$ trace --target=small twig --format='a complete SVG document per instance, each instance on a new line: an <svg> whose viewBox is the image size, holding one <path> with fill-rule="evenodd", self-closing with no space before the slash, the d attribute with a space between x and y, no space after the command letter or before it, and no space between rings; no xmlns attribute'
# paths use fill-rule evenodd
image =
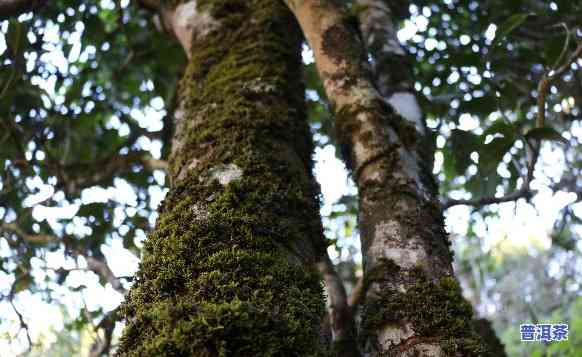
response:
<svg viewBox="0 0 582 357"><path fill-rule="evenodd" d="M28 325L24 319L23 315L20 312L15 305L14 302L16 284L21 277L17 277L11 287L10 292L8 297L10 304L12 308L16 314L19 320L20 328L17 335L24 329L28 343L27 351L29 354L32 350L33 344Z"/></svg>
<svg viewBox="0 0 582 357"><path fill-rule="evenodd" d="M48 244L48 243L60 241L60 238L56 237L57 236L39 234L35 235L25 233L19 226L13 223L4 223L0 225L0 229L6 231L10 232L21 238L24 241L28 243L41 244Z"/></svg>
<svg viewBox="0 0 582 357"><path fill-rule="evenodd" d="M25 331L26 336L28 344L27 352L30 353L32 349L33 343L30 334L28 325L25 321L22 314L19 312L15 305L12 298L9 299L11 307L18 317L20 325L20 329L18 333L24 329Z"/></svg>
<svg viewBox="0 0 582 357"><path fill-rule="evenodd" d="M484 197L477 199L450 199L442 203L442 208L445 209L458 205L467 205L477 207L485 206L485 205L501 203L515 201L522 198L530 198L533 196L534 192L531 191L528 185L527 189L522 186L522 188L509 194L505 195L501 197Z"/></svg>
<svg viewBox="0 0 582 357"><path fill-rule="evenodd" d="M99 276L103 278L111 284L112 288L124 296L127 292L121 283L120 279L116 277L107 263L105 257L98 258L86 255L83 255L87 263L88 269L95 273Z"/></svg>
<svg viewBox="0 0 582 357"><path fill-rule="evenodd" d="M113 332L115 328L116 324L120 319L120 317L118 313L118 309L114 309L105 315L96 327L97 335L99 329L103 330L104 334L103 339L97 337L92 345L89 353L89 357L99 357L105 354L106 355L108 354L112 346L112 342Z"/></svg>
<svg viewBox="0 0 582 357"><path fill-rule="evenodd" d="M558 60L551 69L544 74L538 86L538 96L537 100L538 112L538 116L536 126L541 129L545 124L545 112L546 96L551 85L556 79L561 77L570 67L572 63L582 56L582 42L580 42L575 50L560 67L558 66L559 62ZM559 60L564 56L564 52L560 56ZM569 42L569 36L568 36L566 42Z"/></svg>

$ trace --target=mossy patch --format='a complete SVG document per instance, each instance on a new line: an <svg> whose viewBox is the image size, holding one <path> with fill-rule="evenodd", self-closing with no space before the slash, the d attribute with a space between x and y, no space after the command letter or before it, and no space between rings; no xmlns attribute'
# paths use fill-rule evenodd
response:
<svg viewBox="0 0 582 357"><path fill-rule="evenodd" d="M483 356L484 348L478 335L473 331L471 323L472 313L472 306L463 298L459 284L454 277L445 277L435 280L429 279L420 268L406 271L402 271L395 262L389 259L385 259L379 263L376 273L370 276L367 284L374 282L381 284L378 294L366 302L362 317L362 336L368 336L376 333L386 326L392 324L398 326L404 321L411 323L416 337L425 339L438 338L443 349L447 356ZM399 282L388 285L382 283L382 279L395 275L400 275ZM404 292L397 286L401 283L405 288Z"/></svg>
<svg viewBox="0 0 582 357"><path fill-rule="evenodd" d="M353 61L354 63L360 59L363 54L363 49L359 41L356 41L357 35L352 29L352 27L345 23L339 23L331 26L324 31L322 39L322 49L325 55L326 55L333 59L336 63L347 62L349 63Z"/></svg>

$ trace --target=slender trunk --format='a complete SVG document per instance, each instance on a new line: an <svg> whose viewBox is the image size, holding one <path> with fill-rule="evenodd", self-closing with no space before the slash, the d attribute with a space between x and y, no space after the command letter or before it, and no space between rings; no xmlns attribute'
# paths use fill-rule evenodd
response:
<svg viewBox="0 0 582 357"><path fill-rule="evenodd" d="M356 5L360 9L358 13L359 27L364 45L371 58L370 64L373 80L380 94L397 113L413 125L417 131L417 135L423 144L417 148L422 159L420 164L427 166L427 172L432 172L434 157L434 144L432 135L426 124L425 118L414 88L414 78L412 68L413 59L400 44L397 35L398 29L396 25L398 18L396 13L400 9L393 9L397 5L401 7L406 5L407 1L389 5L386 0L355 0Z"/></svg>
<svg viewBox="0 0 582 357"><path fill-rule="evenodd" d="M417 153L420 160L419 165L425 172L425 176L429 176L433 169L434 144L432 135L426 124L425 118L418 102L414 88L414 79L411 60L410 56L400 44L397 35L398 29L396 25L398 19L394 3L389 5L385 0L357 0L356 3L360 10L359 15L359 26L366 49L372 57L371 66L374 80L381 95L394 109L400 115L416 127L418 139L421 144L417 146ZM495 334L490 322L485 319L472 319L472 328L481 338L490 356L505 356L503 345ZM432 183L432 178L428 177L434 197L438 194L438 188Z"/></svg>
<svg viewBox="0 0 582 357"><path fill-rule="evenodd" d="M320 353L319 334L324 307L321 285L317 272L311 269L324 249L318 202L318 188L312 176L312 145L303 105L304 89L301 82L300 35L291 13L279 0L203 0L180 4L164 11L164 18L188 52L190 61L179 90L181 104L176 116L176 130L170 162L171 189L159 211L160 215L155 230L148 238L137 279L122 309L128 322L118 353L125 356L310 356Z"/></svg>
<svg viewBox="0 0 582 357"><path fill-rule="evenodd" d="M459 285L453 276L450 246L443 224L443 217L437 197L437 188L425 155L421 154L422 117L417 115L412 124L395 104L383 98L372 79L372 70L367 63L364 49L348 15L340 11L336 2L329 0L288 0L314 52L318 70L336 116L338 136L341 142L349 148L350 156L347 161L359 189L360 201L359 223L364 261L365 299L360 330L363 351L366 356L432 356L451 355L474 356L482 354L481 342L471 329L472 308L462 297Z"/></svg>

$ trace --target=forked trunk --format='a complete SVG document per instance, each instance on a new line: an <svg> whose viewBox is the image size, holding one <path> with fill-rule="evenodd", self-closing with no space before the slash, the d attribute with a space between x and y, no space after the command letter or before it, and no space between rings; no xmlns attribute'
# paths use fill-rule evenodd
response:
<svg viewBox="0 0 582 357"><path fill-rule="evenodd" d="M343 145L350 149L347 161L359 190L359 222L364 262L365 298L359 332L365 356L477 356L483 353L480 340L471 327L472 308L463 298L451 266L452 256L437 195L437 188L428 163L432 158L424 152L422 139L425 130L420 113L403 112L401 105L409 103L410 93L406 93L394 102L384 97L389 93L379 92L362 43L349 15L341 10L337 2L332 0L286 0L295 14L314 52L318 70L336 117L338 136ZM379 77L381 86L387 87L385 78Z"/></svg>

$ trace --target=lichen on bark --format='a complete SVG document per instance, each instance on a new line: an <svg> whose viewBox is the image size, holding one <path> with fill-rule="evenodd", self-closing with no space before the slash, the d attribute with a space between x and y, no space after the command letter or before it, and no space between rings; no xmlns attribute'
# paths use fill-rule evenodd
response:
<svg viewBox="0 0 582 357"><path fill-rule="evenodd" d="M324 248L319 215L319 190L312 176L312 146L303 106L304 89L301 82L300 36L291 14L278 0L200 0L197 5L200 11L207 11L220 25L220 29L196 38L185 75L180 86L181 118L177 123L170 163L171 189L159 210L160 215L155 229L145 243L143 257L135 283L121 309L128 322L118 351L121 356L311 356L323 353L319 342L320 322L325 309L320 276L310 268ZM222 178L227 167L229 180Z"/></svg>

